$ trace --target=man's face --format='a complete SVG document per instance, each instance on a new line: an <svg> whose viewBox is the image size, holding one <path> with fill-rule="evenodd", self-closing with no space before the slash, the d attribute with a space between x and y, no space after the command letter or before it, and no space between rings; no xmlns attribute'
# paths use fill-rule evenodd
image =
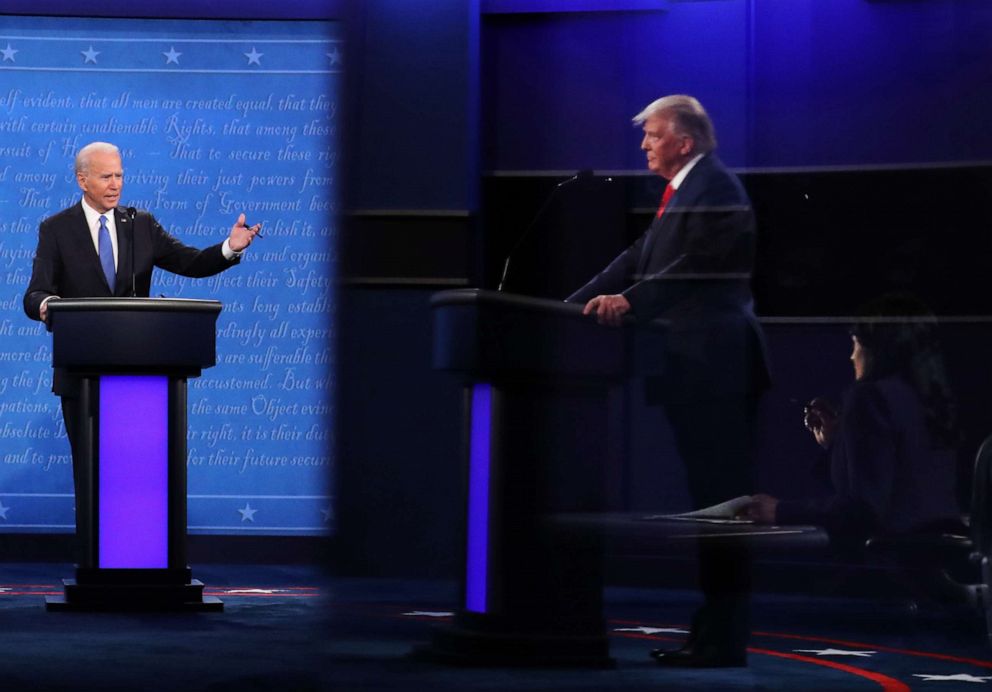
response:
<svg viewBox="0 0 992 692"><path fill-rule="evenodd" d="M644 137L640 148L647 153L647 167L654 173L669 180L686 164L691 157L694 145L692 138L675 132L673 119L663 113L649 116L643 124Z"/></svg>
<svg viewBox="0 0 992 692"><path fill-rule="evenodd" d="M84 198L91 207L101 213L105 213L113 209L118 205L123 184L123 174L121 158L117 153L97 151L90 154L87 169L77 174L77 181L84 194Z"/></svg>

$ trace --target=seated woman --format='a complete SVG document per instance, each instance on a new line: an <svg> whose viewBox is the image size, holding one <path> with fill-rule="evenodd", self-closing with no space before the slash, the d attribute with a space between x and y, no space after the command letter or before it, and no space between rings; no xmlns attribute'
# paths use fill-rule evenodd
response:
<svg viewBox="0 0 992 692"><path fill-rule="evenodd" d="M851 356L856 381L846 394L839 419L825 401L816 399L807 407L806 423L819 444L829 451L829 476L833 493L813 500L782 500L763 494L755 495L745 514L759 524L816 524L826 528L835 547L861 547L868 536L961 526L956 497L956 440L952 401L936 339L936 321L915 299L890 297L879 301L851 331L853 348Z"/></svg>

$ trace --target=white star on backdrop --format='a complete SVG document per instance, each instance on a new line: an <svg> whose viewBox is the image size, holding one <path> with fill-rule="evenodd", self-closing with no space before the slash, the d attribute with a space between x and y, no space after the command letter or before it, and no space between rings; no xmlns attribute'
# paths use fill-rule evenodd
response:
<svg viewBox="0 0 992 692"><path fill-rule="evenodd" d="M178 59L182 54L181 52L177 52L174 47L170 46L170 51L161 53L166 57L166 64L180 64Z"/></svg>
<svg viewBox="0 0 992 692"><path fill-rule="evenodd" d="M81 51L81 53L84 57L84 64L89 63L97 64L96 56L100 54L100 51L95 51L91 44L86 51Z"/></svg>
<svg viewBox="0 0 992 692"><path fill-rule="evenodd" d="M340 64L341 60L341 54L339 48L335 47L332 52L326 54L329 59L331 65L335 65Z"/></svg>
<svg viewBox="0 0 992 692"><path fill-rule="evenodd" d="M875 651L864 651L827 648L829 649L797 649L792 651L802 653L813 653L819 656L843 656L866 657L870 657L878 652Z"/></svg>
<svg viewBox="0 0 992 692"><path fill-rule="evenodd" d="M980 683L984 683L992 678L992 676L975 676L968 674L940 675L914 674L914 677L918 677L926 681L956 681Z"/></svg>
<svg viewBox="0 0 992 692"><path fill-rule="evenodd" d="M7 520L7 513L10 507L4 506L2 502L0 502L0 519Z"/></svg>
<svg viewBox="0 0 992 692"><path fill-rule="evenodd" d="M250 507L250 503L246 502L245 507L237 510L241 515L241 522L249 521L254 522L254 515L258 510Z"/></svg>
<svg viewBox="0 0 992 692"><path fill-rule="evenodd" d="M330 520L332 515L332 509L329 507L320 510L323 516L323 522L327 524Z"/></svg>
<svg viewBox="0 0 992 692"><path fill-rule="evenodd" d="M614 631L619 632L636 632L646 634L671 633L688 634L687 630L676 628L663 628L640 626L638 627L615 628Z"/></svg>
<svg viewBox="0 0 992 692"><path fill-rule="evenodd" d="M454 612L444 611L412 611L408 612L402 613L403 616L410 616L431 617L440 618L453 616Z"/></svg>
<svg viewBox="0 0 992 692"><path fill-rule="evenodd" d="M0 50L0 53L2 53L4 62L8 61L15 62L14 56L19 50L11 47L10 42L5 49Z"/></svg>
<svg viewBox="0 0 992 692"><path fill-rule="evenodd" d="M260 59L265 53L258 53L253 45L251 53L243 53L248 59L248 66L253 64L261 66Z"/></svg>

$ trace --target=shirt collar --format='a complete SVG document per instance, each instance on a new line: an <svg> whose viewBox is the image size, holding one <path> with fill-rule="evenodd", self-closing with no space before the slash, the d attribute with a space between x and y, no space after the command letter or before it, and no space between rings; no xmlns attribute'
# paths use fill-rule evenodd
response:
<svg viewBox="0 0 992 692"><path fill-rule="evenodd" d="M682 167L673 177L669 182L672 188L676 190L678 189L693 167L703 158L704 154L698 154Z"/></svg>
<svg viewBox="0 0 992 692"><path fill-rule="evenodd" d="M108 221L108 228L114 224L115 220L114 210L109 210L108 212L102 213L92 208L83 196L81 202L83 211L89 227L93 228L98 226L98 220L101 215L106 216Z"/></svg>

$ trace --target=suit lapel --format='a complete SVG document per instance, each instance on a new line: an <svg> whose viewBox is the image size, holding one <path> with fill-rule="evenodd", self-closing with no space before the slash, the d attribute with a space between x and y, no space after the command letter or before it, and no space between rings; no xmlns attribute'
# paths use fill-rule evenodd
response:
<svg viewBox="0 0 992 692"><path fill-rule="evenodd" d="M640 277L646 276L651 257L662 236L665 232L666 222L670 220L666 213L660 218L655 218L649 227L643 248L638 263L637 274ZM674 201L674 196L670 202Z"/></svg>
<svg viewBox="0 0 992 692"><path fill-rule="evenodd" d="M693 170L669 201L660 219L656 218L652 221L639 262L638 273L641 277L647 275L652 267L652 258L657 249L671 237L679 216L678 206L681 199L686 199L686 184L692 176ZM653 268L656 272L660 267Z"/></svg>
<svg viewBox="0 0 992 692"><path fill-rule="evenodd" d="M708 154L698 161L682 182L670 200L661 218L654 220L648 230L648 234L640 257L637 271L640 276L646 276L652 268L652 256L659 247L659 243L666 243L674 232L680 218L687 209L691 208L698 194L697 190L707 177L711 164L712 154ZM653 267L654 271L659 271L662 267Z"/></svg>
<svg viewBox="0 0 992 692"><path fill-rule="evenodd" d="M88 267L88 271L93 272L109 296L110 290L103 272L98 253L94 245L91 233L81 203L77 203L73 209L73 221L70 231L73 253L83 261L83 266Z"/></svg>
<svg viewBox="0 0 992 692"><path fill-rule="evenodd" d="M130 245L133 232L131 220L118 208L114 210L115 219L118 253L116 280L117 295L128 295L130 286Z"/></svg>

